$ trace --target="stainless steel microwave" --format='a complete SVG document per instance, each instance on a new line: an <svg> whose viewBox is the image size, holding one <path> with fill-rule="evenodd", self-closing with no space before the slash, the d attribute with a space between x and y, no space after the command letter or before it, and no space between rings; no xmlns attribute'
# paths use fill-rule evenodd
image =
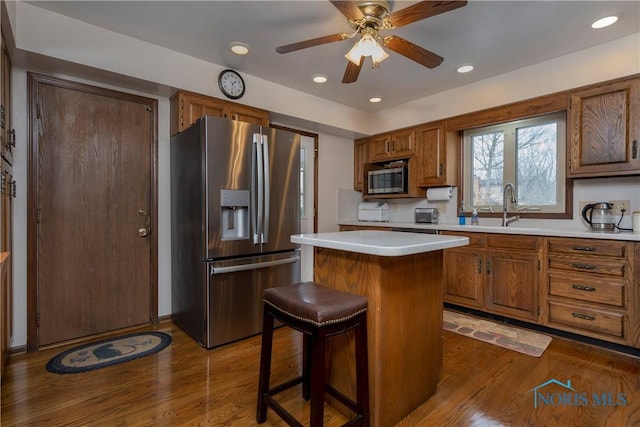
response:
<svg viewBox="0 0 640 427"><path fill-rule="evenodd" d="M368 194L398 194L407 193L408 189L408 176L406 165L396 167L373 170L368 172Z"/></svg>

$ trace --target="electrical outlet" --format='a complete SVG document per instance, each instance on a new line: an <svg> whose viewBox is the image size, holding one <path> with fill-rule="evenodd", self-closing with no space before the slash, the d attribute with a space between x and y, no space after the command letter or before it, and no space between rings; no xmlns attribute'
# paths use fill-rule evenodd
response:
<svg viewBox="0 0 640 427"><path fill-rule="evenodd" d="M622 210L626 211L625 212L625 215L630 215L631 213L629 211L630 201L628 200L611 200L610 203L614 204L613 209L613 211L615 216L619 216L622 214Z"/></svg>

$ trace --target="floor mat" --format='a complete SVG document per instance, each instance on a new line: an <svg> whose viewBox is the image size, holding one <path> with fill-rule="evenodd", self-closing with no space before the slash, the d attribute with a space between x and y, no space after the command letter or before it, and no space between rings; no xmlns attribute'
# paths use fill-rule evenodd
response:
<svg viewBox="0 0 640 427"><path fill-rule="evenodd" d="M528 355L536 357L540 357L548 346L552 339L551 337L519 328L514 327L478 318L447 310L444 310L443 319L443 326L445 330L482 341L493 344Z"/></svg>

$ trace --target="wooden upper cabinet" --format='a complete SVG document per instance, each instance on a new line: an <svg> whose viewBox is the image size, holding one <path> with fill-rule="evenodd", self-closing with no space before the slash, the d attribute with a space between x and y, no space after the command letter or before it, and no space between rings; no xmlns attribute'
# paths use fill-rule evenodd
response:
<svg viewBox="0 0 640 427"><path fill-rule="evenodd" d="M574 177L625 175L640 174L640 78L634 78L588 88L571 94L569 133L569 176Z"/></svg>
<svg viewBox="0 0 640 427"><path fill-rule="evenodd" d="M368 139L366 138L354 140L354 191L363 191L364 179L364 166L367 161L368 155Z"/></svg>
<svg viewBox="0 0 640 427"><path fill-rule="evenodd" d="M234 103L230 105L227 118L234 120L266 126L269 126L269 114L267 111Z"/></svg>
<svg viewBox="0 0 640 427"><path fill-rule="evenodd" d="M173 135L186 129L195 123L197 119L205 115L224 118L246 122L265 126L269 126L269 114L267 111L207 96L185 91L178 91L171 97L170 104L171 111L170 134Z"/></svg>
<svg viewBox="0 0 640 427"><path fill-rule="evenodd" d="M369 162L381 162L394 159L407 158L416 154L416 128L411 129L398 131L393 133L377 135L369 138L368 148Z"/></svg>

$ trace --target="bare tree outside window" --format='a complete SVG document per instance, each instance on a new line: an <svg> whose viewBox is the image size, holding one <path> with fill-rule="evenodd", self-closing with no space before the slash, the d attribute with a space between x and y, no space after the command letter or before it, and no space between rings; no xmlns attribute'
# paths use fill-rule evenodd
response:
<svg viewBox="0 0 640 427"><path fill-rule="evenodd" d="M471 201L472 205L491 205L501 203L501 191L503 179L504 155L504 132L493 132L486 134L473 136L471 146L473 154L473 191Z"/></svg>
<svg viewBox="0 0 640 427"><path fill-rule="evenodd" d="M543 125L526 127L517 129L517 189L519 205L553 205L557 204L556 189L557 130L557 125L553 123Z"/></svg>

